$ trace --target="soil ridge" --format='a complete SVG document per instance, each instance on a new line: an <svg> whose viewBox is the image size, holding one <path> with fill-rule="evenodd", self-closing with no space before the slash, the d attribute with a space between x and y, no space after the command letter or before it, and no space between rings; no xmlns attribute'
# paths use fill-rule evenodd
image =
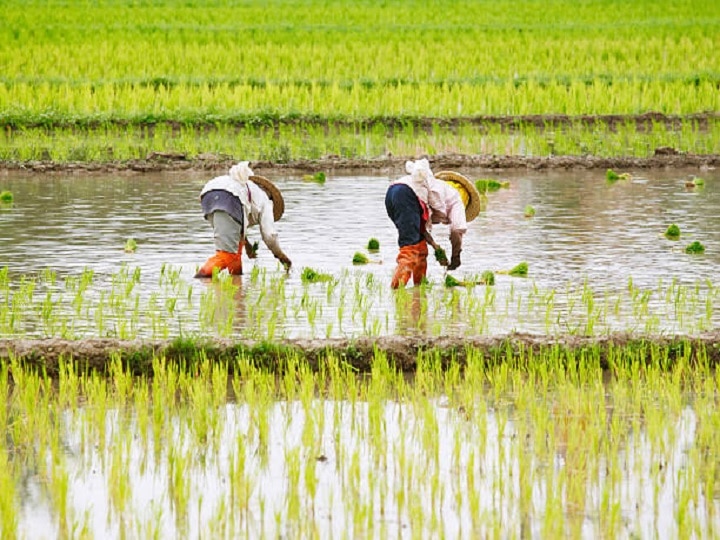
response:
<svg viewBox="0 0 720 540"><path fill-rule="evenodd" d="M105 338L70 340L56 338L38 339L0 339L0 362L11 363L15 361L43 370L52 376L58 375L62 362L72 361L87 369L107 373L112 362L118 359L135 374L151 375L153 359L159 357L189 363L203 358L229 362L231 371L237 358L245 358L271 369L281 369L289 357L301 358L316 370L328 362L342 362L361 372L370 371L376 354L383 353L396 368L405 372L414 372L421 355L435 355L445 367L454 360L464 364L469 354L480 354L489 362L504 362L518 354L537 355L555 349L568 361L588 355L599 358L601 366L606 369L612 365L612 359L620 350L632 352L634 359L649 362L654 358L663 358L670 365L679 357L716 366L720 363L720 330L690 336L644 335L617 333L599 336L514 334L488 337L451 337L399 336L317 339L289 339L272 342L222 339L124 340Z"/></svg>

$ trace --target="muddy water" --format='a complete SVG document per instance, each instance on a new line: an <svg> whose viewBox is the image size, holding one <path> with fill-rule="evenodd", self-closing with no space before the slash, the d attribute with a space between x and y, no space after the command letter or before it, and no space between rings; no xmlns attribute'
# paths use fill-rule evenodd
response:
<svg viewBox="0 0 720 540"><path fill-rule="evenodd" d="M450 298L442 285L445 274L430 257L428 279L436 286L423 308L436 318L424 327L430 333L501 333L510 331L549 332L572 328L573 321L587 316L573 311L573 293L580 299L586 287L609 305L631 288L654 290L649 303L659 301L669 283L708 290L694 300L705 305L706 326L715 324L715 315L707 316L707 303L716 300L713 285L720 258L720 171L671 171L633 171L633 179L609 184L599 171L486 173L463 170L470 178L489 177L510 181L510 187L489 194L487 205L466 233L461 267L452 275L470 279L486 270L502 271L526 260L530 270L525 280L496 273L494 312L483 325L466 323L479 308L469 303L488 294L483 286L454 293L462 305L457 316L448 315ZM38 275L48 267L61 278L92 268L99 286L124 265L141 269L143 295L152 294L164 264L179 268L181 278L197 292L209 286L192 278L197 266L213 253L211 230L200 214L198 193L209 176L178 172L135 176L57 176L9 174L0 178L0 189L13 191L14 204L0 209L0 268L8 266L11 281L24 274ZM278 318L276 335L295 336L311 335L390 334L402 331L396 297L387 291L397 252L396 233L384 210L384 196L389 180L387 176L330 176L322 186L298 177L267 174L283 191L287 210L278 225L282 245L295 265L284 283L285 302L294 302L305 293L299 274L305 266L340 277L340 287L329 292L320 284L311 285L310 296L317 300L319 312L315 319L297 315ZM252 297L248 276L254 266L277 278L283 273L262 243L259 259L245 262L246 275L235 283ZM344 318L337 312L344 304L358 302L357 295L341 293L366 283L371 274L365 317ZM353 253L363 250L371 236L380 240L379 264L352 266ZM653 329L685 330L670 320L667 306L658 309ZM682 240L673 243L662 236L670 223L676 223L682 231ZM705 255L687 255L683 248L695 239L706 245ZM686 181L693 172L705 178L704 188L686 188ZM435 226L434 236L449 249L447 227ZM239 333L254 323L245 315L232 323ZM642 322L619 319L605 326L642 326ZM134 238L139 246L135 253L124 253L126 239ZM535 207L535 218L523 217L526 204ZM633 311L632 300L622 299L623 311ZM537 307L551 297L551 310ZM259 231L251 229L250 240L259 240Z"/></svg>

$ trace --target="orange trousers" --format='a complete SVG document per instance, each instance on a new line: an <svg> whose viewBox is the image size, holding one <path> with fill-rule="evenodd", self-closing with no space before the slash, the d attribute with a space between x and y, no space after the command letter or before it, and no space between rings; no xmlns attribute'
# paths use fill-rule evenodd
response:
<svg viewBox="0 0 720 540"><path fill-rule="evenodd" d="M241 240L237 254L219 250L214 255L212 255L198 271L195 276L196 278L205 277L212 277L213 270L216 268L220 271L226 268L231 275L242 275L242 255L244 243Z"/></svg>
<svg viewBox="0 0 720 540"><path fill-rule="evenodd" d="M414 285L419 285L426 276L428 251L426 240L422 240L416 244L401 247L396 260L397 266L391 281L391 288L396 289L407 284L412 276Z"/></svg>

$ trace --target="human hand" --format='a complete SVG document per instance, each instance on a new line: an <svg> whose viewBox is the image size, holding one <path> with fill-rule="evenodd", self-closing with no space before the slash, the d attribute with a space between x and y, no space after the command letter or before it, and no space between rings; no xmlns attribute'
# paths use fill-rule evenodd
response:
<svg viewBox="0 0 720 540"><path fill-rule="evenodd" d="M281 254L283 255L277 257L277 258L283 265L286 271L286 272L290 270L292 263L290 259L284 254Z"/></svg>
<svg viewBox="0 0 720 540"><path fill-rule="evenodd" d="M437 247L434 252L435 257L438 263L442 266L443 266L447 267L449 264L445 250L440 247Z"/></svg>
<svg viewBox="0 0 720 540"><path fill-rule="evenodd" d="M461 265L460 256L459 254L453 254L450 263L447 267L448 270L454 270L456 269Z"/></svg>
<svg viewBox="0 0 720 540"><path fill-rule="evenodd" d="M257 254L259 247L258 241L250 245L249 241L246 245L246 250L248 257L248 258L253 259L257 258Z"/></svg>

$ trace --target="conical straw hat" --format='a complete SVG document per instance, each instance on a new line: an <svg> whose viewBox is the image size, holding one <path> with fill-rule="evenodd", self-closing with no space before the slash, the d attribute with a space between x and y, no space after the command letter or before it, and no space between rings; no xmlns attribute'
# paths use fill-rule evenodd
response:
<svg viewBox="0 0 720 540"><path fill-rule="evenodd" d="M262 189L264 190L273 203L273 213L274 221L279 221L284 212L284 200L280 191L271 181L264 177L259 175L251 175L248 179L258 185Z"/></svg>
<svg viewBox="0 0 720 540"><path fill-rule="evenodd" d="M469 222L475 219L481 210L482 197L476 187L471 181L461 174L453 171L442 171L433 175L439 179L448 182L450 185L457 184L465 190L468 195L468 202L465 208L466 221Z"/></svg>

